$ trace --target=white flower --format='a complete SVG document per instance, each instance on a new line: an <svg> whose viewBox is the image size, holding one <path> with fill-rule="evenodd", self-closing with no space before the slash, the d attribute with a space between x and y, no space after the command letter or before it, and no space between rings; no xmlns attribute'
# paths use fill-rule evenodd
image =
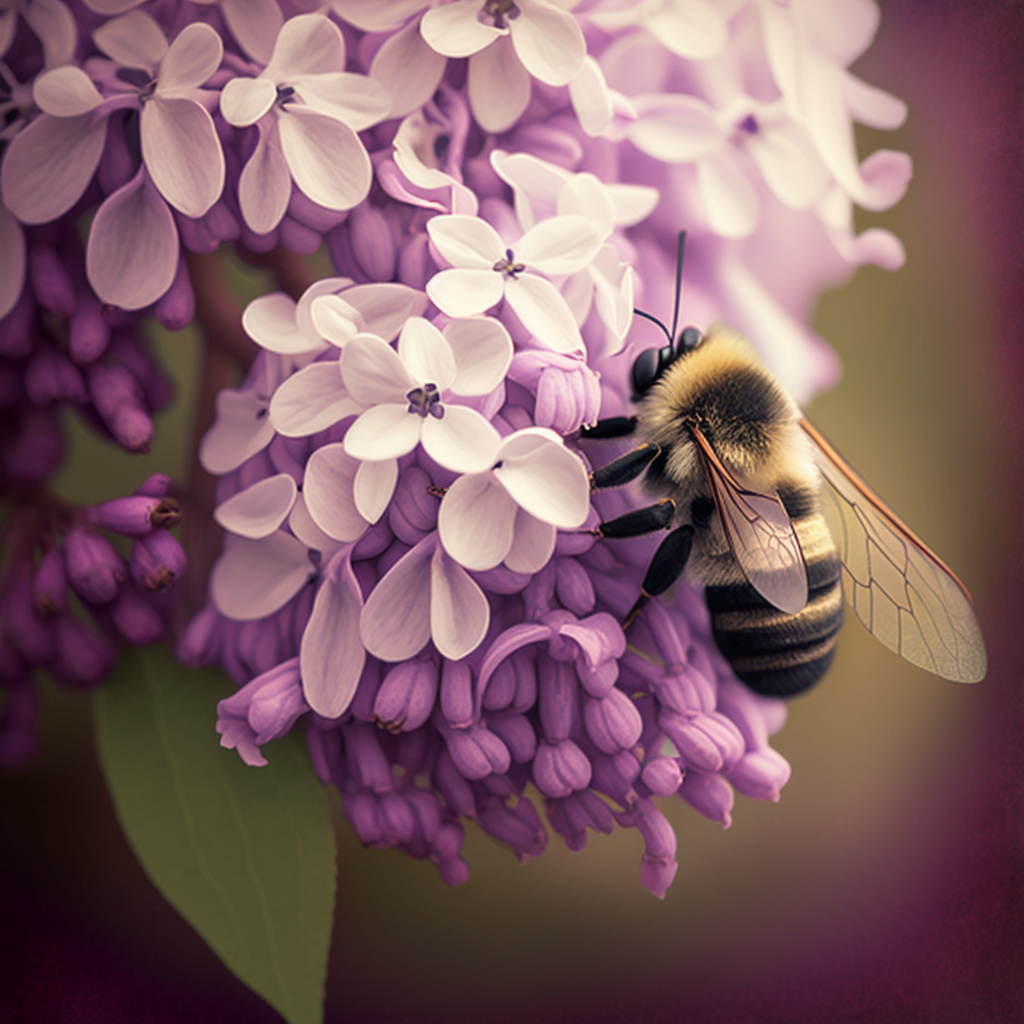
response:
<svg viewBox="0 0 1024 1024"><path fill-rule="evenodd" d="M489 309L504 298L524 326L539 344L564 353L584 348L575 317L559 292L546 276L569 275L581 269L595 257L603 241L590 219L578 215L553 217L535 225L513 245L506 244L492 226L480 218L461 215L443 215L432 218L426 225L432 244L453 268L440 271L427 282L427 293L435 304L449 316L471 316Z"/></svg>
<svg viewBox="0 0 1024 1024"><path fill-rule="evenodd" d="M372 179L372 164L356 133L386 118L391 104L381 84L365 76L344 72L345 46L339 27L321 15L299 15L286 22L279 33L269 63L257 78L237 78L228 83L221 94L221 111L228 122L238 127L258 125L259 141L239 180L239 200L247 225L260 234L273 230L284 216L290 196L292 181L312 201L331 210L349 210L365 198Z"/></svg>
<svg viewBox="0 0 1024 1024"><path fill-rule="evenodd" d="M580 528L589 513L590 492L587 472L579 457L565 448L558 434L543 428L525 428L504 439L491 466L486 471L459 477L447 490L439 511L438 532L445 549L460 563L470 570L487 570L504 562L513 572L536 573L547 563L554 549L556 530Z"/></svg>
<svg viewBox="0 0 1024 1024"><path fill-rule="evenodd" d="M678 56L691 60L703 60L715 56L724 48L728 38L728 30L725 16L704 0L633 0L629 2L610 5L607 11L599 7L588 14L589 20L606 31L614 33L638 24L646 29L665 47Z"/></svg>
<svg viewBox="0 0 1024 1024"><path fill-rule="evenodd" d="M0 58L5 55L14 39L17 28L17 17L21 15L42 46L45 68L53 68L69 63L73 60L77 41L77 31L74 17L68 7L60 0L6 0L0 13Z"/></svg>

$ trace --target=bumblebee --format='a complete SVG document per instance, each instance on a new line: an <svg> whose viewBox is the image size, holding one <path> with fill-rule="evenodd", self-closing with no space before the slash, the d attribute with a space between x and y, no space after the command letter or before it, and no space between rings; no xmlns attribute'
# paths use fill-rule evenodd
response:
<svg viewBox="0 0 1024 1024"><path fill-rule="evenodd" d="M829 670L843 616L843 591L860 621L883 644L913 664L952 681L977 682L986 674L986 652L969 594L957 577L881 500L817 430L738 334L717 324L704 336L690 326L677 337L658 321L670 344L641 353L632 367L637 415L603 420L582 432L588 438L639 435L640 445L591 474L592 489L616 487L638 478L656 502L598 525L599 537L630 537L665 529L670 531L658 547L643 580L640 597L623 622L626 630L648 600L668 590L684 572L704 585L716 642L740 679L758 693L789 697L811 688Z"/></svg>

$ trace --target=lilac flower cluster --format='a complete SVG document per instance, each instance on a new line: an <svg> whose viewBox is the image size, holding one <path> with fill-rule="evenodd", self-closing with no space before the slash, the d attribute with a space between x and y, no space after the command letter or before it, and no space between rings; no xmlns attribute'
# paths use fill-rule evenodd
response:
<svg viewBox="0 0 1024 1024"><path fill-rule="evenodd" d="M241 687L218 708L221 739L251 764L266 763L259 747L303 721L318 774L343 792L345 811L363 842L435 860L446 882L463 881L463 818L471 818L524 859L543 851L548 835L527 785L535 786L549 825L577 850L587 832L635 826L645 841L642 883L661 896L676 873L674 833L653 798L677 794L708 818L728 825L734 792L776 800L790 768L768 745L785 709L744 689L715 650L700 595L680 584L673 603L653 603L625 637L619 623L635 599L652 543L597 541L593 527L629 507L629 494L589 494L588 469L617 453L607 442L579 442L580 426L629 411L628 371L643 341L633 310L672 310L677 230L688 230L687 320L724 320L744 331L798 401L835 379L835 357L805 324L816 294L864 263L898 267L901 244L881 229L854 234L853 205L882 210L899 199L911 174L906 155L881 150L859 163L851 125L898 126L904 105L847 72L874 35L878 12L872 0L342 0L316 10L301 0L33 0L0 14L0 73L5 120L0 185L0 427L5 439L0 481L18 509L2 585L6 731L23 738L33 699L25 673L38 664L90 684L110 665L110 649L68 667L55 636L76 620L54 596L66 578L104 633L144 644L161 632L140 592L163 588L185 565L167 529L173 511L151 481L128 499L50 515L40 494L62 450L56 409L66 403L130 452L146 449L167 387L146 346L144 318L181 328L197 314L190 258L232 242L243 255L327 250L336 276L254 299L241 317L255 354L239 388L222 390L199 459L219 479L215 521L227 534L203 607L178 644L186 663L222 663ZM95 527L134 537L128 571Z"/></svg>

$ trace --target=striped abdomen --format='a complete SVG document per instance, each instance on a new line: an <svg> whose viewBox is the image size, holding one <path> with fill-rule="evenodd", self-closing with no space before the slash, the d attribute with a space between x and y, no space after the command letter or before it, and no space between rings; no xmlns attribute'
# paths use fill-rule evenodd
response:
<svg viewBox="0 0 1024 1024"><path fill-rule="evenodd" d="M830 534L821 514L815 511L792 520L805 558L809 589L807 605L795 615L788 615L771 606L746 582L724 586L707 586L705 593L716 641L738 677L758 693L773 696L789 696L805 691L819 681L831 665L838 631L842 623L843 611L840 563Z"/></svg>

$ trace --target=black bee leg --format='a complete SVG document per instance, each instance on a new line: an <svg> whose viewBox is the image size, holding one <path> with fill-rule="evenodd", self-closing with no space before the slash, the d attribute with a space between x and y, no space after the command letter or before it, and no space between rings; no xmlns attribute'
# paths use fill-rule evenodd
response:
<svg viewBox="0 0 1024 1024"><path fill-rule="evenodd" d="M639 536L668 528L674 520L677 509L675 501L670 498L664 498L654 504L628 512L610 520L600 523L598 527L590 532L599 537L606 538L626 538Z"/></svg>
<svg viewBox="0 0 1024 1024"><path fill-rule="evenodd" d="M635 430L637 423L637 417L616 416L603 419L591 425L585 425L580 428L580 439L602 439L623 437L631 435Z"/></svg>
<svg viewBox="0 0 1024 1024"><path fill-rule="evenodd" d="M645 443L627 452L606 465L595 470L590 475L590 487L594 490L619 487L636 479L651 465L661 452L660 445Z"/></svg>
<svg viewBox="0 0 1024 1024"><path fill-rule="evenodd" d="M641 595L625 617L622 625L625 632L650 598L660 595L676 582L686 566L690 554L695 528L690 524L684 524L668 534L658 547L649 565L641 587Z"/></svg>

